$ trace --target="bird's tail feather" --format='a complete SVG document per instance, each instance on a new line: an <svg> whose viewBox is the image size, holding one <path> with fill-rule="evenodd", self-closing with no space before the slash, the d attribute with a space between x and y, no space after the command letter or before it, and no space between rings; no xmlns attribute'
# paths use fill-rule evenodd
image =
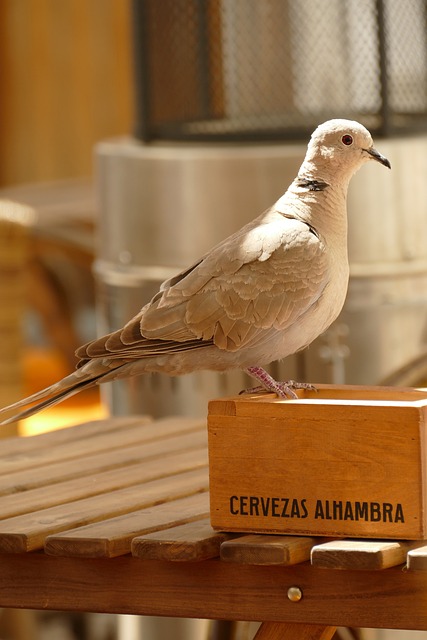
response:
<svg viewBox="0 0 427 640"><path fill-rule="evenodd" d="M62 380L46 388L10 405L0 409L0 426L6 425L29 417L44 409L48 408L79 392L83 389L94 386L98 381L108 373L108 371L99 374L82 378L73 373ZM9 417L2 419L3 416Z"/></svg>
<svg viewBox="0 0 427 640"><path fill-rule="evenodd" d="M3 414L14 410L13 416L0 421L0 426L8 425L16 421L22 420L32 416L40 411L53 406L79 392L82 388L92 386L95 381L83 381L79 384L72 388L58 393L54 396L38 401L37 403L30 407L17 412L15 411L21 406L25 406L31 403L31 399L27 398L24 400L0 410L0 419ZM45 391L48 393L49 389L48 387Z"/></svg>

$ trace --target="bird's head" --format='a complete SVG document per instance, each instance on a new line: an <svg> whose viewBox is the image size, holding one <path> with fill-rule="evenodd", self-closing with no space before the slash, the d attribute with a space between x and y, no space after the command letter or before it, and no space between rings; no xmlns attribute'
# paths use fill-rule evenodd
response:
<svg viewBox="0 0 427 640"><path fill-rule="evenodd" d="M364 126L355 121L340 119L334 119L319 125L312 135L308 147L304 165L316 168L317 172L322 173L322 169L328 174L335 173L348 174L349 178L366 161L373 159L391 169L390 162L374 148L371 134Z"/></svg>

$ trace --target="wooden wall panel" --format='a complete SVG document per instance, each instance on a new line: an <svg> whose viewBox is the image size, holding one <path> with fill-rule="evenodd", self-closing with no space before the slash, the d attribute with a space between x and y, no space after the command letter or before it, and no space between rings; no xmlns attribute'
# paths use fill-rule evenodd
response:
<svg viewBox="0 0 427 640"><path fill-rule="evenodd" d="M91 174L93 147L96 141L112 136L131 133L133 123L133 92L130 0L1 0L0 8L0 185L46 180Z"/></svg>

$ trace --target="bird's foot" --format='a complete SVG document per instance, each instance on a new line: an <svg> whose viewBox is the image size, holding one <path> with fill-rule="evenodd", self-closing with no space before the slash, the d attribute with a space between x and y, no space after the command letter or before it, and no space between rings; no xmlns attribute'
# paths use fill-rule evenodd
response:
<svg viewBox="0 0 427 640"><path fill-rule="evenodd" d="M281 382L276 380L262 368L253 366L245 369L246 373L260 382L262 386L259 386L244 390L240 393L257 393L261 391L267 391L275 393L278 397L286 399L297 399L298 397L294 390L299 389L303 389L312 391L316 391L316 388L312 385L308 383L302 383L291 380Z"/></svg>

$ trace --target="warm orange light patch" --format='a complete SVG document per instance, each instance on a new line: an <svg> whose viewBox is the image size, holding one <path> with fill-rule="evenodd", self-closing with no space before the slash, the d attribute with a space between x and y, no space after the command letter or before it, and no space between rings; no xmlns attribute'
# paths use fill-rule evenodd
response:
<svg viewBox="0 0 427 640"><path fill-rule="evenodd" d="M108 417L108 410L100 401L99 387L79 393L58 405L20 422L19 427L20 435L27 436L45 432L92 420ZM29 395L51 384L70 372L66 362L56 351L38 348L28 348L26 352L24 363L24 394Z"/></svg>

